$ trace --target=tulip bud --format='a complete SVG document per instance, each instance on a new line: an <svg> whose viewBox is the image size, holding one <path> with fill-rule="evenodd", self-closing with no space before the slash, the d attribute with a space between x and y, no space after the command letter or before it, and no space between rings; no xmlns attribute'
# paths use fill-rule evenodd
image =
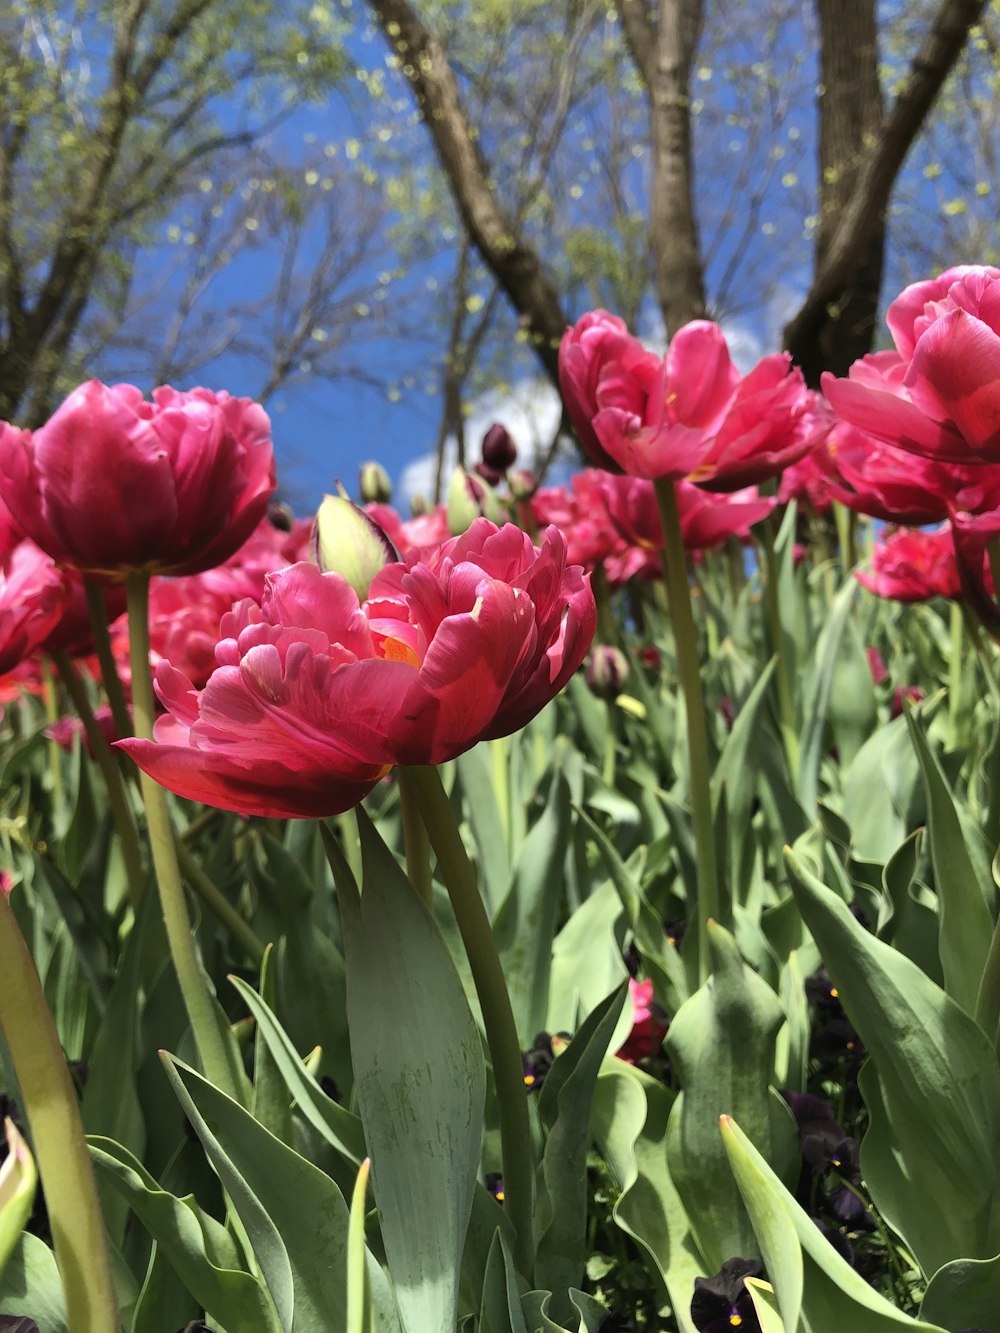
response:
<svg viewBox="0 0 1000 1333"><path fill-rule="evenodd" d="M492 489L480 479L467 473L460 467L456 467L449 486L447 502L447 517L449 529L454 536L466 532L478 516L484 516L500 526L504 521L500 504Z"/></svg>
<svg viewBox="0 0 1000 1333"><path fill-rule="evenodd" d="M609 701L615 699L621 692L630 673L630 666L624 653L614 645L598 644L593 647L587 661L585 672L588 685L594 694Z"/></svg>
<svg viewBox="0 0 1000 1333"><path fill-rule="evenodd" d="M294 516L289 506L282 502L270 504L267 513L267 517L272 526L282 532L291 532L294 524Z"/></svg>
<svg viewBox="0 0 1000 1333"><path fill-rule="evenodd" d="M345 498L326 495L317 513L314 535L314 557L322 572L335 572L341 575L363 601L376 574L384 565L401 559L398 550L379 525L361 509Z"/></svg>
<svg viewBox="0 0 1000 1333"><path fill-rule="evenodd" d="M361 465L360 470L359 489L362 502L366 504L372 503L387 504L391 502L392 494L392 486L388 474L382 465L375 461L367 461Z"/></svg>
<svg viewBox="0 0 1000 1333"><path fill-rule="evenodd" d="M538 489L538 480L535 474L527 469L518 469L509 472L507 476L507 482L512 499L516 501L528 501Z"/></svg>
<svg viewBox="0 0 1000 1333"><path fill-rule="evenodd" d="M430 511L430 506L425 496L419 493L415 493L411 498L410 504L411 512L411 517L415 518L427 515Z"/></svg>
<svg viewBox="0 0 1000 1333"><path fill-rule="evenodd" d="M491 469L501 474L505 474L518 458L516 444L504 426L498 423L493 423L482 440L482 461Z"/></svg>

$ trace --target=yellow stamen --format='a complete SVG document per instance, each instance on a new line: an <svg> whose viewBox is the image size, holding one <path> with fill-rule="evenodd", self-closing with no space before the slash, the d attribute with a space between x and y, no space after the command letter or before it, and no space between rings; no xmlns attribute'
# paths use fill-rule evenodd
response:
<svg viewBox="0 0 1000 1333"><path fill-rule="evenodd" d="M385 660L406 662L416 668L420 668L420 659L414 650L407 644L397 639L386 637L382 644L382 652Z"/></svg>

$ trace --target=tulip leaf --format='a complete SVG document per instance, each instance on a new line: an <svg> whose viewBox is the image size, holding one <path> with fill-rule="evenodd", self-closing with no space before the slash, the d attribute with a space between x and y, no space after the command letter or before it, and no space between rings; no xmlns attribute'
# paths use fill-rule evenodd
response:
<svg viewBox="0 0 1000 1333"><path fill-rule="evenodd" d="M857 585L849 578L836 595L817 641L814 660L802 714L806 721L801 740L798 798L806 812L815 812L817 804L820 760L823 750L823 738L834 677L840 655L840 644L849 613L856 599Z"/></svg>
<svg viewBox="0 0 1000 1333"><path fill-rule="evenodd" d="M253 1069L253 1088L250 1110L255 1119L278 1138L289 1145L292 1141L292 1097L272 1054L260 1023L255 1021ZM260 968L260 991L262 1002L268 1002L272 1010L275 1002L275 962L273 945L268 944Z"/></svg>
<svg viewBox="0 0 1000 1333"><path fill-rule="evenodd" d="M539 1115L547 1130L539 1177L539 1192L536 1209L536 1283L553 1292L557 1318L568 1314L567 1288L582 1279L586 1257L587 1195L586 1159L591 1140L589 1126L598 1073L611 1044L628 989L624 984L608 996L585 1020L564 1052L555 1060L544 1081L539 1102Z"/></svg>
<svg viewBox="0 0 1000 1333"><path fill-rule="evenodd" d="M1000 1255L986 1260L957 1259L944 1266L933 1275L922 1300L920 1312L922 1318L936 1322L952 1333L977 1327L985 1328L996 1321L997 1313L1000 1309Z"/></svg>
<svg viewBox="0 0 1000 1333"><path fill-rule="evenodd" d="M939 907L939 949L946 991L970 1014L975 1012L977 994L993 930L992 917L968 849L954 798L938 762L916 717L908 710L906 717L923 776L927 797L929 825L928 833Z"/></svg>
<svg viewBox="0 0 1000 1333"><path fill-rule="evenodd" d="M503 902L510 889L511 871L507 837L501 817L493 775L494 755L506 752L494 750L494 742L478 744L459 757L456 764L463 797L463 807L475 841L484 895L493 912ZM509 784L509 774L504 772L498 780Z"/></svg>
<svg viewBox="0 0 1000 1333"><path fill-rule="evenodd" d="M611 1211L616 1224L637 1241L657 1269L667 1289L681 1333L697 1333L688 1313L695 1278L704 1272L704 1264L695 1247L683 1205L668 1172L665 1146L669 1114L675 1096L663 1083L620 1059L606 1059L597 1081L590 1129L620 1193Z"/></svg>
<svg viewBox="0 0 1000 1333"><path fill-rule="evenodd" d="M878 936L915 962L938 986L944 983L938 947L938 912L926 900L931 898L930 892L922 887L917 879L923 833L923 829L917 829L896 849L885 865L882 878L890 909L879 925Z"/></svg>
<svg viewBox="0 0 1000 1333"><path fill-rule="evenodd" d="M578 1028L581 1014L587 1014L628 976L622 957L621 946L625 932L623 908L614 884L608 880L591 893L570 917L554 940L546 1031L574 1031Z"/></svg>
<svg viewBox="0 0 1000 1333"><path fill-rule="evenodd" d="M314 1129L356 1169L365 1155L364 1135L360 1119L330 1098L309 1072L269 1006L246 982L234 975L229 978L250 1010L276 1069L280 1075L291 1099L295 1101L299 1111Z"/></svg>
<svg viewBox="0 0 1000 1333"><path fill-rule="evenodd" d="M374 1333L374 1315L365 1236L365 1206L371 1162L366 1158L360 1166L351 1202L347 1243L346 1312L346 1333Z"/></svg>
<svg viewBox="0 0 1000 1333"><path fill-rule="evenodd" d="M846 770L843 780L843 816L851 830L851 845L855 855L884 864L903 840L924 816L924 802L919 765L907 732L905 719L900 717L876 730L863 745Z"/></svg>
<svg viewBox="0 0 1000 1333"><path fill-rule="evenodd" d="M943 1333L938 1326L914 1320L891 1305L835 1250L809 1216L794 1199L733 1119L722 1117L721 1136L736 1179L759 1240L763 1258L786 1330L798 1330L800 1317L810 1333L889 1333L896 1329L907 1329L914 1333Z"/></svg>
<svg viewBox="0 0 1000 1333"><path fill-rule="evenodd" d="M746 1278L743 1283L751 1298L762 1333L785 1333L786 1326L782 1318L772 1285L760 1279Z"/></svg>
<svg viewBox="0 0 1000 1333"><path fill-rule="evenodd" d="M666 935L662 921L650 903L632 866L635 859L631 857L628 865L623 862L616 848L601 828L582 808L578 815L596 845L620 898L631 928L636 947L654 984L654 992L669 1013L674 1013L690 994L684 966L679 951Z"/></svg>
<svg viewBox="0 0 1000 1333"><path fill-rule="evenodd" d="M137 1092L135 1073L137 1065L137 1026L141 1015L140 972L146 937L145 926L154 907L155 895L147 892L139 909L139 919L130 935L118 967L118 973L88 1063L88 1075L82 1102L82 1118L85 1131L90 1134L101 1134L121 1144L141 1160L146 1144L145 1126ZM128 1213L127 1202L114 1192L102 1190L102 1209L109 1235L117 1243L121 1242Z"/></svg>
<svg viewBox="0 0 1000 1333"><path fill-rule="evenodd" d="M329 845L343 921L347 975L347 1007L356 1092L372 1160L373 1185L389 1267L406 1333L455 1327L461 1260L480 1159L485 1091L485 1067L480 1036L451 957L436 924L362 810L358 810L365 887L360 896L346 865Z"/></svg>
<svg viewBox="0 0 1000 1333"><path fill-rule="evenodd" d="M568 785L559 771L555 772L545 809L522 843L512 885L497 914L494 924L495 942L502 961L517 1029L526 1044L537 1031L544 1028L547 1012L553 940L562 906L560 893L552 891L559 883L570 835L571 811Z"/></svg>
<svg viewBox="0 0 1000 1333"><path fill-rule="evenodd" d="M129 1333L175 1333L199 1315L199 1305L182 1283L159 1245L154 1239L145 1276L134 1307Z"/></svg>
<svg viewBox="0 0 1000 1333"><path fill-rule="evenodd" d="M6 1140L7 1155L0 1169L0 1275L15 1247L30 1217L37 1187L37 1173L34 1160L29 1148L13 1121L7 1117L3 1124Z"/></svg>
<svg viewBox="0 0 1000 1333"><path fill-rule="evenodd" d="M521 1305L517 1277L506 1241L498 1229L491 1246L485 1272L477 1333L528 1333Z"/></svg>
<svg viewBox="0 0 1000 1333"><path fill-rule="evenodd" d="M67 1333L65 1305L62 1284L54 1254L40 1239L28 1232L23 1232L8 1259L0 1276L0 1309L12 1315L24 1310L44 1333ZM262 1324L262 1333L267 1326Z"/></svg>
<svg viewBox="0 0 1000 1333"><path fill-rule="evenodd" d="M758 767L754 762L761 716L761 706L768 694L777 659L772 658L762 671L735 719L712 777L712 796L717 809L723 789L726 795L727 822L730 843L729 854L734 868L743 867L745 859L745 844L753 839L751 827L751 810L758 779ZM740 903L745 899L747 886L741 879L734 883L733 898Z"/></svg>
<svg viewBox="0 0 1000 1333"><path fill-rule="evenodd" d="M135 1215L157 1243L188 1290L202 1308L226 1328L258 1328L269 1333L289 1333L263 1285L242 1268L241 1256L231 1235L221 1224L198 1208L191 1197L181 1199L163 1190L132 1154L110 1140L93 1136L89 1141L95 1164L106 1179L127 1199Z"/></svg>
<svg viewBox="0 0 1000 1333"><path fill-rule="evenodd" d="M347 1328L345 1296L349 1210L339 1189L330 1178L275 1137L239 1105L181 1062L170 1058L164 1062L171 1083L246 1230L272 1295L281 1290L284 1299L274 1301L290 1333L339 1333ZM379 1309L380 1327L388 1332L393 1323L393 1311L380 1268L369 1255L369 1271L376 1281L373 1299Z"/></svg>
<svg viewBox="0 0 1000 1333"><path fill-rule="evenodd" d="M862 1169L875 1204L889 1223L903 1236L926 1276L954 1258L987 1258L996 1250L989 1223L989 1204L1000 1176L1000 1069L990 1041L975 1022L910 960L868 933L836 894L825 888L788 849L786 859L793 891L848 1015L868 1051L877 1080L865 1077L871 1123L861 1151Z"/></svg>
<svg viewBox="0 0 1000 1333"><path fill-rule="evenodd" d="M665 1044L682 1090L671 1112L667 1141L668 1167L688 1215L696 1242L711 1273L734 1255L750 1257L756 1252L753 1235L717 1133L720 1114L738 1114L749 1127L749 1132L785 1176L797 1168L799 1152L793 1123L785 1105L769 1091L777 1031L784 1020L782 1005L770 987L743 962L733 937L714 921L708 924L712 969L711 979L684 1004L672 1021Z"/></svg>

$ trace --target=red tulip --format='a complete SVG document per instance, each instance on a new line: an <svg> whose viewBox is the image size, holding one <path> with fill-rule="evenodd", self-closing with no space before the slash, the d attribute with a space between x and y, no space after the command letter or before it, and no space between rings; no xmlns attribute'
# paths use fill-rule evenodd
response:
<svg viewBox="0 0 1000 1333"><path fill-rule="evenodd" d="M516 731L559 691L581 663L593 635L596 613L589 582L578 567L566 567L564 537L549 528L538 550L521 530L480 520L429 556L387 566L376 575L364 606L341 577L301 563L270 576L260 605L244 600L223 618L216 668L202 692L165 661L156 668L157 691L169 714L156 724L156 741L122 741L137 763L163 785L188 798L244 813L284 817L330 815L358 803L393 764L441 763L483 740Z"/></svg>
<svg viewBox="0 0 1000 1333"><path fill-rule="evenodd" d="M860 583L878 596L905 602L924 601L936 596L957 600L964 595L950 524L935 530L901 529L874 546L871 573L857 572L856 577Z"/></svg>
<svg viewBox="0 0 1000 1333"><path fill-rule="evenodd" d="M269 420L263 409L251 401L199 388L184 394L166 386L155 390L151 404L131 385L106 386L94 379L75 390L43 427L33 433L0 426L0 486L16 521L32 539L60 564L118 581L131 571L194 573L221 563L249 537L265 513L275 484Z"/></svg>
<svg viewBox="0 0 1000 1333"><path fill-rule="evenodd" d="M0 559L0 674L10 671L36 650L57 626L65 606L67 594L62 574L50 558L30 541L22 541Z"/></svg>
<svg viewBox="0 0 1000 1333"><path fill-rule="evenodd" d="M847 380L824 374L822 387L834 409L846 420L879 439L928 458L964 464L1000 462L1000 269L983 266L962 266L947 270L939 278L908 286L889 307L887 319L897 350L866 356L852 366Z"/></svg>
<svg viewBox="0 0 1000 1333"><path fill-rule="evenodd" d="M663 359L645 350L618 319L599 310L583 317L564 337L560 349L560 381L566 406L583 444L595 462L606 466L608 459L629 475L645 478L689 479L716 490L735 490L777 474L782 468L803 455L815 443L814 400L800 373L785 353L766 357L745 377L733 365L722 329L708 321L693 321L678 331Z"/></svg>

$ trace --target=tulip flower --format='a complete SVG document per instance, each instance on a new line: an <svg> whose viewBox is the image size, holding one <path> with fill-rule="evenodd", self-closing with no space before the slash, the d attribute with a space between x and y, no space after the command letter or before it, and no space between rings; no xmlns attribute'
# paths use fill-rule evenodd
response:
<svg viewBox="0 0 1000 1333"><path fill-rule="evenodd" d="M962 464L1000 462L1000 269L984 266L962 266L949 269L937 278L908 286L890 305L886 318L897 349L865 356L853 365L846 380L826 373L822 378L823 389L834 410L845 420L881 440L927 458Z"/></svg>
<svg viewBox="0 0 1000 1333"><path fill-rule="evenodd" d="M63 577L50 558L29 541L21 541L0 561L0 673L10 671L36 650L57 627L66 604L67 592Z"/></svg>
<svg viewBox="0 0 1000 1333"><path fill-rule="evenodd" d="M875 545L872 557L872 573L858 572L855 576L861 584L880 597L906 602L924 601L936 596L958 600L962 595L962 585L950 527L946 525L933 531L901 529Z"/></svg>
<svg viewBox="0 0 1000 1333"><path fill-rule="evenodd" d="M286 817L331 815L358 803L393 764L437 764L458 755L479 741L516 731L553 697L581 664L594 632L596 611L588 580L580 568L565 565L565 540L554 528L545 532L540 550L513 524L500 528L479 518L466 533L426 556L387 565L375 577L364 605L342 577L302 562L269 576L262 601L241 601L222 621L216 668L202 692L167 662L156 667L157 692L168 713L157 722L154 741L130 740L121 744L150 776L181 795L242 813Z"/></svg>
<svg viewBox="0 0 1000 1333"><path fill-rule="evenodd" d="M815 398L786 353L766 357L744 377L733 365L722 329L708 321L692 321L675 335L664 358L646 350L618 318L597 310L585 316L564 335L560 349L560 383L568 411L584 447L595 463L647 479L689 479L714 490L734 490L773 476L811 449L816 440Z"/></svg>
<svg viewBox="0 0 1000 1333"><path fill-rule="evenodd" d="M16 521L34 541L60 564L117 582L134 572L193 573L218 565L247 539L265 514L275 483L269 419L261 407L251 401L199 388L184 394L166 386L155 390L149 403L133 385L106 386L94 379L75 390L43 427L33 432L0 424L0 488Z"/></svg>

